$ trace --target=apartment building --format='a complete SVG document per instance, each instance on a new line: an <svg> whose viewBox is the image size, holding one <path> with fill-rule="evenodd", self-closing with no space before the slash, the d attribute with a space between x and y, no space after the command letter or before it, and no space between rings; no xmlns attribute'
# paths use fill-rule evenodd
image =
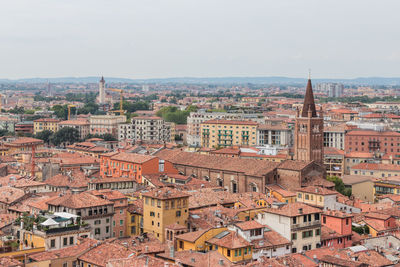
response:
<svg viewBox="0 0 400 267"><path fill-rule="evenodd" d="M61 121L58 125L59 129L61 129L67 127L73 128L77 130L78 130L80 139L83 139L90 134L90 125L89 121L85 120L67 120L65 121Z"/></svg>
<svg viewBox="0 0 400 267"><path fill-rule="evenodd" d="M176 173L178 172L173 166L171 162L164 160L158 158L154 156L131 153L121 152L112 152L101 155L100 164L100 175L103 177L119 179L121 178L130 178L138 183L142 183L142 175L146 174L167 173Z"/></svg>
<svg viewBox="0 0 400 267"><path fill-rule="evenodd" d="M165 228L170 225L174 224L178 224L186 227L189 213L189 206L188 204L190 195L178 190L164 187L165 188L156 189L142 194L142 198L144 199L143 208L143 231L149 233L153 233L156 238L165 243L166 236L165 235Z"/></svg>
<svg viewBox="0 0 400 267"><path fill-rule="evenodd" d="M352 246L352 221L353 215L344 212L327 210L323 212L322 217L322 232L321 243L322 247L332 247L340 249Z"/></svg>
<svg viewBox="0 0 400 267"><path fill-rule="evenodd" d="M96 239L103 240L112 237L112 230L113 232L112 224L114 212L114 207L113 202L83 191L82 193L76 194L67 194L47 202L49 212L66 212L80 216L83 221L87 223L87 225L91 227L91 236Z"/></svg>
<svg viewBox="0 0 400 267"><path fill-rule="evenodd" d="M48 131L54 132L58 131L58 125L60 121L61 120L50 118L40 118L42 119L34 120L34 134L36 134L45 130L50 130Z"/></svg>
<svg viewBox="0 0 400 267"><path fill-rule="evenodd" d="M257 131L257 145L263 146L266 145L281 147L289 147L293 145L293 132L291 128L287 125L267 125L263 124L258 126Z"/></svg>
<svg viewBox="0 0 400 267"><path fill-rule="evenodd" d="M345 125L341 124L341 125L328 126L324 126L324 147L330 147L335 148L340 150L344 150L345 146L345 133L346 133L345 129Z"/></svg>
<svg viewBox="0 0 400 267"><path fill-rule="evenodd" d="M189 146L195 146L199 147L201 144L201 124L206 121L213 120L249 120L254 121L260 123L264 123L266 118L261 114L251 114L237 113L215 112L207 112L204 110L196 112L191 112L187 120L187 142Z"/></svg>
<svg viewBox="0 0 400 267"><path fill-rule="evenodd" d="M134 125L131 123L124 123L118 125L118 141L121 142L127 142L131 143L135 140L136 134L135 136Z"/></svg>
<svg viewBox="0 0 400 267"><path fill-rule="evenodd" d="M393 153L400 153L400 133L397 132L387 131L357 130L353 130L346 133L345 138L345 152L370 152Z"/></svg>
<svg viewBox="0 0 400 267"><path fill-rule="evenodd" d="M53 214L38 215L36 216L44 222L32 226L25 222L29 220L27 215L21 216L19 220L22 222L18 225L14 225L14 230L19 238L20 249L31 249L44 247L46 251L56 250L73 246L77 244L79 238L91 237L91 229L89 225L86 225L81 221L79 216L65 212L56 212Z"/></svg>
<svg viewBox="0 0 400 267"><path fill-rule="evenodd" d="M167 142L171 142L171 138L172 123L166 122L160 117L136 117L132 119L132 123L134 135L136 141L152 141Z"/></svg>
<svg viewBox="0 0 400 267"><path fill-rule="evenodd" d="M90 126L90 133L93 134L100 134L98 135L107 134L111 134L116 137L117 137L118 131L118 125L126 122L126 116L124 115L92 115L94 116L90 116L89 120Z"/></svg>
<svg viewBox="0 0 400 267"><path fill-rule="evenodd" d="M207 148L226 147L235 145L246 146L252 146L256 145L257 140L257 123L252 121L223 120L212 120L201 123L201 146Z"/></svg>
<svg viewBox="0 0 400 267"><path fill-rule="evenodd" d="M359 164L352 166L350 170L350 174L352 175L356 175L371 176L375 178L388 178L398 176L400 176L400 166L398 165L387 164L373 163L359 163Z"/></svg>
<svg viewBox="0 0 400 267"><path fill-rule="evenodd" d="M263 213L258 214L257 221L262 224L266 225L273 230L292 242L292 253L302 252L320 247L321 229L321 210L302 203L290 203L292 204L273 205L273 207L268 209Z"/></svg>
<svg viewBox="0 0 400 267"><path fill-rule="evenodd" d="M329 176L334 176L341 177L344 175L345 165L344 155L344 151L333 147L325 147L324 150L324 164L326 168L328 177Z"/></svg>

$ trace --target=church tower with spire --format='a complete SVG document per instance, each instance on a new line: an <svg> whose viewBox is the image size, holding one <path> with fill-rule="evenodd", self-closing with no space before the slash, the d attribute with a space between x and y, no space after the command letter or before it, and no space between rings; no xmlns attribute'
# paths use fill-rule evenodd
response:
<svg viewBox="0 0 400 267"><path fill-rule="evenodd" d="M310 76L307 83L306 92L303 105L302 110L297 110L294 134L294 159L302 161L315 161L322 164L323 162L323 115L322 108L317 112L314 99Z"/></svg>

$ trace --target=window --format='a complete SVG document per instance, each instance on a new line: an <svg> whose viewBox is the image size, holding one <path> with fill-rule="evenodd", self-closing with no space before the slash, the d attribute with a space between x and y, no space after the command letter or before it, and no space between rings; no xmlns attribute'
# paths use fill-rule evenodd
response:
<svg viewBox="0 0 400 267"><path fill-rule="evenodd" d="M317 236L321 235L320 234L320 229L316 229L315 234Z"/></svg>
<svg viewBox="0 0 400 267"><path fill-rule="evenodd" d="M114 220L113 223L114 228L116 224Z"/></svg>
<svg viewBox="0 0 400 267"><path fill-rule="evenodd" d="M153 217L155 217L155 213L154 212L150 212L150 216Z"/></svg>
<svg viewBox="0 0 400 267"><path fill-rule="evenodd" d="M123 209L120 209L120 214L123 214Z"/></svg>
<svg viewBox="0 0 400 267"><path fill-rule="evenodd" d="M320 220L320 214L315 214L315 220Z"/></svg>
<svg viewBox="0 0 400 267"><path fill-rule="evenodd" d="M100 224L101 224L101 220L95 220L94 223L95 225Z"/></svg>
<svg viewBox="0 0 400 267"><path fill-rule="evenodd" d="M349 223L349 219L347 218L346 218L346 225L350 224Z"/></svg>
<svg viewBox="0 0 400 267"><path fill-rule="evenodd" d="M297 240L297 233L292 233L292 240Z"/></svg>
<svg viewBox="0 0 400 267"><path fill-rule="evenodd" d="M293 224L297 224L297 217L293 217Z"/></svg>
<svg viewBox="0 0 400 267"><path fill-rule="evenodd" d="M72 245L74 244L74 237L73 236L69 238L69 242L71 246Z"/></svg>
<svg viewBox="0 0 400 267"><path fill-rule="evenodd" d="M68 244L68 239L69 238L65 237L63 239L63 246L67 246Z"/></svg>
<svg viewBox="0 0 400 267"><path fill-rule="evenodd" d="M109 226L106 226L106 233L109 233Z"/></svg>
<svg viewBox="0 0 400 267"><path fill-rule="evenodd" d="M323 216L323 224L326 224L326 218L327 217Z"/></svg>
<svg viewBox="0 0 400 267"><path fill-rule="evenodd" d="M292 253L297 253L297 248L292 248Z"/></svg>
<svg viewBox="0 0 400 267"><path fill-rule="evenodd" d="M55 247L55 239L51 239L50 242L50 247L53 248Z"/></svg>
<svg viewBox="0 0 400 267"><path fill-rule="evenodd" d="M183 241L179 241L179 247L180 249L184 249L184 242Z"/></svg>
<svg viewBox="0 0 400 267"><path fill-rule="evenodd" d="M136 232L136 226L132 226L131 229L131 234L135 234Z"/></svg>
<svg viewBox="0 0 400 267"><path fill-rule="evenodd" d="M63 263L63 267L68 267L68 263ZM74 265L73 264L73 266L74 266Z"/></svg>
<svg viewBox="0 0 400 267"><path fill-rule="evenodd" d="M100 228L95 228L95 235L99 235L101 233Z"/></svg>
<svg viewBox="0 0 400 267"><path fill-rule="evenodd" d="M181 215L181 211L176 211L176 217L180 217Z"/></svg>
<svg viewBox="0 0 400 267"><path fill-rule="evenodd" d="M308 238L313 236L313 231L311 230L307 231L303 231L302 234L302 238Z"/></svg>
<svg viewBox="0 0 400 267"><path fill-rule="evenodd" d="M227 257L230 257L231 255L231 250L229 248L227 251Z"/></svg>
<svg viewBox="0 0 400 267"><path fill-rule="evenodd" d="M123 236L123 232L124 231L120 230L119 235L119 237L122 237Z"/></svg>
<svg viewBox="0 0 400 267"><path fill-rule="evenodd" d="M120 226L124 225L123 224L123 220L120 220Z"/></svg>

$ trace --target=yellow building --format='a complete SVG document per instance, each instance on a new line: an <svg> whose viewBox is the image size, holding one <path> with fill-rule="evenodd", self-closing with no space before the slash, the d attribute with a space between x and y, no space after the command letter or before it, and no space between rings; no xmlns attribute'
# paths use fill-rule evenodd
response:
<svg viewBox="0 0 400 267"><path fill-rule="evenodd" d="M278 185L268 185L267 188L269 195L276 198L279 201L285 203L292 203L296 202L296 193L286 190L282 188Z"/></svg>
<svg viewBox="0 0 400 267"><path fill-rule="evenodd" d="M335 191L320 187L314 186L309 186L307 187L301 188L297 190L297 202L300 202L314 206L321 207L325 207L325 203L329 202L330 201L331 203L336 201L337 192Z"/></svg>
<svg viewBox="0 0 400 267"><path fill-rule="evenodd" d="M186 226L188 218L188 203L189 195L175 189L169 188L160 188L141 194L144 201L143 208L143 231L149 233L153 233L156 238L163 242L165 241L165 227L175 223L181 225Z"/></svg>
<svg viewBox="0 0 400 267"><path fill-rule="evenodd" d="M227 228L223 227L219 228L212 228L191 232L186 233L176 236L177 251L191 250L194 251L203 251L210 250L210 248L206 246L206 242L222 232L227 230Z"/></svg>
<svg viewBox="0 0 400 267"><path fill-rule="evenodd" d="M142 199L138 199L133 201L128 204L126 225L127 227L126 232L128 236L130 236L139 235L143 233L143 201Z"/></svg>
<svg viewBox="0 0 400 267"><path fill-rule="evenodd" d="M22 159L21 153L24 153L28 151L32 151L32 147L34 146L37 150L42 149L44 144L43 140L27 137L23 137L15 139L11 142L7 143L4 143L4 148L5 146L8 150L8 155L21 156L17 159Z"/></svg>
<svg viewBox="0 0 400 267"><path fill-rule="evenodd" d="M54 132L58 131L58 125L60 121L61 120L49 118L42 118L40 119L34 120L34 134L36 134L45 130L50 130L48 131Z"/></svg>
<svg viewBox="0 0 400 267"><path fill-rule="evenodd" d="M222 232L206 242L206 245L213 250L217 250L220 254L224 256L232 262L237 263L251 260L252 258L253 245L235 232L233 231L224 231Z"/></svg>
<svg viewBox="0 0 400 267"><path fill-rule="evenodd" d="M235 145L246 146L252 146L256 145L257 137L257 123L252 121L245 121L223 120L208 120L210 121L203 122L200 127L201 135L201 143L202 147L212 148L221 147L227 147Z"/></svg>

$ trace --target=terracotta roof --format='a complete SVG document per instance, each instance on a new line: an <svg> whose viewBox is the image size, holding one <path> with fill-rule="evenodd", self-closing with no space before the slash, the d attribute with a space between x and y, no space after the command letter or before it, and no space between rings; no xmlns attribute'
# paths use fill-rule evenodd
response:
<svg viewBox="0 0 400 267"><path fill-rule="evenodd" d="M107 205L111 205L113 203L109 201L93 195L86 192L81 192L83 193L75 194L69 194L65 195L53 200L48 201L47 204L49 205L66 207L74 209L84 208L91 207Z"/></svg>
<svg viewBox="0 0 400 267"><path fill-rule="evenodd" d="M35 122L58 122L61 120L50 118L43 118L39 119L33 121Z"/></svg>
<svg viewBox="0 0 400 267"><path fill-rule="evenodd" d="M131 153L121 152L113 156L111 156L111 160L126 161L124 162L140 163L138 164L144 163L155 158L157 157L155 157L150 155L146 155Z"/></svg>
<svg viewBox="0 0 400 267"><path fill-rule="evenodd" d="M364 130L353 130L346 133L347 136L383 136L396 137L400 137L400 133L392 131L382 131Z"/></svg>
<svg viewBox="0 0 400 267"><path fill-rule="evenodd" d="M237 266L236 264L232 263L226 258L217 251L210 251L206 253L192 251L188 250L184 251L178 251L173 254L175 254L172 259L169 252L161 254L156 255L158 256L173 261L180 262L180 266L201 267L209 266L212 267L221 266L221 262L223 267L230 267Z"/></svg>
<svg viewBox="0 0 400 267"><path fill-rule="evenodd" d="M374 154L373 153L365 152L347 152L345 155L346 158L374 158Z"/></svg>
<svg viewBox="0 0 400 267"><path fill-rule="evenodd" d="M317 208L312 207L306 204L298 202L294 203L292 203L286 204L278 208L267 208L265 212L270 213L278 214L290 217L301 216L301 215L317 213L321 213L321 210Z"/></svg>
<svg viewBox="0 0 400 267"><path fill-rule="evenodd" d="M248 221L237 223L234 225L236 226L242 230L245 231L253 229L258 229L267 227L261 224L256 221L252 220L249 221Z"/></svg>
<svg viewBox="0 0 400 267"><path fill-rule="evenodd" d="M359 170L375 170L392 171L400 171L400 165L389 164L373 163L360 163L356 165L351 167L352 169Z"/></svg>
<svg viewBox="0 0 400 267"><path fill-rule="evenodd" d="M189 197L190 195L186 193L172 188L165 187L163 188L159 188L151 190L152 191L145 192L141 195L158 199L173 199L178 198Z"/></svg>
<svg viewBox="0 0 400 267"><path fill-rule="evenodd" d="M321 187L313 186L308 186L306 187L300 188L296 191L301 192L310 193L320 195L337 195L338 193L338 192Z"/></svg>
<svg viewBox="0 0 400 267"><path fill-rule="evenodd" d="M339 155L343 156L345 154L344 151L333 147L324 147L324 151L323 149L324 155Z"/></svg>
<svg viewBox="0 0 400 267"><path fill-rule="evenodd" d="M252 244L247 241L236 233L236 232L231 231L227 231L230 233L220 238L216 237L215 237L207 241L207 243L208 243L222 247L228 248L230 249L234 249L252 246Z"/></svg>
<svg viewBox="0 0 400 267"><path fill-rule="evenodd" d="M0 202L8 204L11 204L16 201L20 199L25 196L25 194L24 190L7 186L3 186L5 187L0 187Z"/></svg>
<svg viewBox="0 0 400 267"><path fill-rule="evenodd" d="M79 244L73 246L60 249L56 250L42 252L27 256L31 259L35 261L43 261L52 260L70 257L76 257L80 255L89 249L93 248L95 245L100 243L99 241L92 239L88 238L84 238L86 239L81 240Z"/></svg>
<svg viewBox="0 0 400 267"><path fill-rule="evenodd" d="M190 166L194 166L211 169L222 170L245 173L246 175L257 176L261 176L266 174L274 170L279 164L278 162L262 161L255 159L232 158L216 156L212 156L204 155L176 150L168 150L164 149L156 154L156 156L169 161L175 164L185 165Z"/></svg>
<svg viewBox="0 0 400 267"><path fill-rule="evenodd" d="M34 143L35 144L39 144L44 143L43 140L38 139L34 138L26 137L21 137L9 143L5 143L6 146L17 146L30 144Z"/></svg>
<svg viewBox="0 0 400 267"><path fill-rule="evenodd" d="M157 267L164 266L175 267L179 267L182 265L178 264L172 263L168 261L148 255L139 255L141 256L116 259L112 259L107 262L110 266L115 267L121 267L136 266Z"/></svg>
<svg viewBox="0 0 400 267"><path fill-rule="evenodd" d="M89 121L80 119L81 120L70 120L62 121L58 124L61 125L90 125Z"/></svg>
<svg viewBox="0 0 400 267"><path fill-rule="evenodd" d="M281 162L278 167L280 169L298 170L301 170L305 168L312 163L314 162L312 161L302 161L290 160L286 160L282 162Z"/></svg>
<svg viewBox="0 0 400 267"><path fill-rule="evenodd" d="M78 258L81 261L87 262L93 264L97 266L105 267L108 261L116 259L126 258L134 252L133 250L127 249L123 246L118 244L110 243L105 242L83 254Z"/></svg>
<svg viewBox="0 0 400 267"><path fill-rule="evenodd" d="M267 228L268 229L264 230L264 234L262 238L261 239L253 240L251 243L255 246L253 247L259 249L264 248L268 248L275 247L273 248L289 245L292 243L288 240L278 233L274 231Z"/></svg>
<svg viewBox="0 0 400 267"><path fill-rule="evenodd" d="M23 267L24 265L24 264L17 260L12 258L13 257L4 257L0 258L0 266L5 267Z"/></svg>
<svg viewBox="0 0 400 267"><path fill-rule="evenodd" d="M183 234L177 235L176 238L179 239L190 242L194 242L199 238L202 236L212 228L208 228L206 229L200 230L192 232L188 232Z"/></svg>
<svg viewBox="0 0 400 267"><path fill-rule="evenodd" d="M344 184L352 185L355 184L367 181L372 181L373 179L374 178L370 176L354 175L343 175L342 178Z"/></svg>
<svg viewBox="0 0 400 267"><path fill-rule="evenodd" d="M272 185L267 185L266 187L270 190L274 191L281 195L283 197L292 197L296 196L296 193L288 190L283 189L280 185L276 184Z"/></svg>

